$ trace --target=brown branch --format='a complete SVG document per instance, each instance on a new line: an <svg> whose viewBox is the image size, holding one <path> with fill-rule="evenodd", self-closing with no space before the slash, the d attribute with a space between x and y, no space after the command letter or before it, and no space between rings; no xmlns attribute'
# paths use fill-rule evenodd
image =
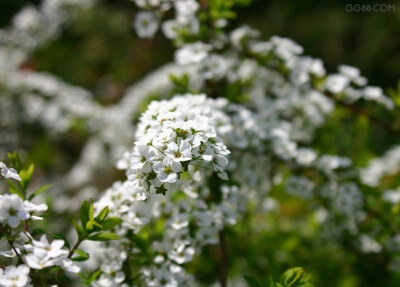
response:
<svg viewBox="0 0 400 287"><path fill-rule="evenodd" d="M73 256L74 252L79 246L82 242L84 240L82 239L83 240L78 240L75 245L71 248L67 258L69 259Z"/></svg>
<svg viewBox="0 0 400 287"><path fill-rule="evenodd" d="M220 271L219 275L220 285L222 287L227 287L227 253L226 246L225 231L224 229L219 232L219 238L220 258Z"/></svg>
<svg viewBox="0 0 400 287"><path fill-rule="evenodd" d="M369 113L365 110L354 105L348 104L336 98L331 94L325 92L324 95L329 98L333 100L337 104L341 106L349 109L356 114L369 118L373 124L377 125L393 133L398 133L399 131L395 129L388 123L373 115Z"/></svg>

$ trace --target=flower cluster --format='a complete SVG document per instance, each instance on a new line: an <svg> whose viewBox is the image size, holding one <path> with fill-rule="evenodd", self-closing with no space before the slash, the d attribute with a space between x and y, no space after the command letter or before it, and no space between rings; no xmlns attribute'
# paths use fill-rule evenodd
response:
<svg viewBox="0 0 400 287"><path fill-rule="evenodd" d="M41 269L46 268L52 266L59 266L68 272L77 273L80 271L80 268L68 258L69 252L64 246L65 241L61 240L53 240L50 244L45 235L42 235L40 241L32 239L26 244L22 248L28 253L24 258L28 266L33 269Z"/></svg>
<svg viewBox="0 0 400 287"><path fill-rule="evenodd" d="M133 152L130 157L129 179L135 182L138 186L164 194L166 190L170 189L171 184L176 183L180 178L182 173L188 171L189 165L196 165L214 170L220 178L227 179L227 174L225 170L228 164L227 156L230 152L217 134L218 102L206 99L205 95L187 95L175 97L169 101L152 102L145 113L141 117L136 136L137 140Z"/></svg>
<svg viewBox="0 0 400 287"><path fill-rule="evenodd" d="M149 10L141 12L135 18L134 26L139 36L145 38L152 37L158 29L160 20L165 13L172 9L174 13L174 19L166 20L162 25L162 29L165 36L171 39L175 39L184 35L195 35L199 33L200 25L198 18L197 20L196 12L200 9L200 5L196 0L158 1L152 1L134 0L134 1L138 7Z"/></svg>
<svg viewBox="0 0 400 287"><path fill-rule="evenodd" d="M4 225L8 225L12 228L17 228L21 223L21 222L29 219L38 220L43 219L35 214L39 214L39 213L47 210L47 205L45 204L36 205L26 200L24 202L17 194L12 194L10 195L0 195L0 222Z"/></svg>
<svg viewBox="0 0 400 287"><path fill-rule="evenodd" d="M396 174L400 169L400 146L394 146L389 150L380 158L375 158L371 160L367 166L361 170L360 174L360 178L364 184L371 186L378 186L384 177Z"/></svg>
<svg viewBox="0 0 400 287"><path fill-rule="evenodd" d="M5 287L9 286L10 287L26 287L29 281L29 274L30 268L25 265L21 264L23 265L15 266L7 266L4 271L0 268L0 286Z"/></svg>
<svg viewBox="0 0 400 287"><path fill-rule="evenodd" d="M16 169L7 167L3 162L0 162L1 174L5 179L10 178L17 180L20 183L7 182L10 190L14 194L4 194L0 195L0 239L5 238L12 249L0 252L0 256L10 258L17 258L14 264L13 260L10 265L0 270L0 286L30 286L27 284L37 284L31 275L32 270L39 270L50 267L57 266L63 270L74 273L78 273L80 269L70 258L70 251L64 247L64 240L54 240L50 244L44 234L39 241L34 239L30 233L29 228L33 220L44 220L38 215L48 209L47 205L42 203L38 205L26 199L26 192L27 184L31 179L33 171L33 164L26 169L21 169L19 173ZM17 166L21 165L18 155L16 153L8 155L11 161L17 162ZM33 199L36 195L34 191L28 199ZM43 191L48 187L43 187Z"/></svg>

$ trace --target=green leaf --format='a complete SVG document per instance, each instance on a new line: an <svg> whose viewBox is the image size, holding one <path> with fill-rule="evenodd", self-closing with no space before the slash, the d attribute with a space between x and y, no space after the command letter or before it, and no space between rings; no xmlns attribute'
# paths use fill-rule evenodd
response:
<svg viewBox="0 0 400 287"><path fill-rule="evenodd" d="M73 219L72 222L76 231L77 231L78 236L81 240L83 237L83 236L85 233L84 229Z"/></svg>
<svg viewBox="0 0 400 287"><path fill-rule="evenodd" d="M22 168L22 161L21 161L19 156L17 152L15 151L12 153L8 153L8 157L10 165L9 166L15 169L19 172Z"/></svg>
<svg viewBox="0 0 400 287"><path fill-rule="evenodd" d="M281 283L284 287L311 287L314 285L309 282L310 277L309 276L304 270L303 268L299 267L295 267L288 270L282 275L281 280L280 279Z"/></svg>
<svg viewBox="0 0 400 287"><path fill-rule="evenodd" d="M71 260L74 261L85 261L89 259L89 254L86 252L80 249L76 249L74 250L74 254L75 254L79 256L72 257Z"/></svg>
<svg viewBox="0 0 400 287"><path fill-rule="evenodd" d="M89 213L88 215L90 220L94 220L94 208L93 201L91 198L89 206Z"/></svg>
<svg viewBox="0 0 400 287"><path fill-rule="evenodd" d="M118 234L106 232L101 232L103 233L98 233L90 236L89 235L88 240L97 241L105 241L116 240L120 239L120 236L116 235Z"/></svg>
<svg viewBox="0 0 400 287"><path fill-rule="evenodd" d="M249 286L250 287L263 287L259 281L254 277L249 275L244 275L244 278L247 283Z"/></svg>
<svg viewBox="0 0 400 287"><path fill-rule="evenodd" d="M42 193L48 189L53 185L49 184L47 185L45 185L37 189L29 196L28 200L31 200L38 195Z"/></svg>
<svg viewBox="0 0 400 287"><path fill-rule="evenodd" d="M107 205L97 216L95 219L97 222L102 223L108 214L109 212L109 208Z"/></svg>
<svg viewBox="0 0 400 287"><path fill-rule="evenodd" d="M20 189L13 181L6 179L6 183L7 182L10 193L15 194L16 194L23 199L25 199L25 195Z"/></svg>
<svg viewBox="0 0 400 287"><path fill-rule="evenodd" d="M77 274L82 278L84 284L87 285L91 286L92 285L91 283L97 280L102 273L102 271L100 270L98 270L92 273L86 273L88 274L81 273Z"/></svg>
<svg viewBox="0 0 400 287"><path fill-rule="evenodd" d="M81 206L80 213L80 217L81 223L84 229L86 228L87 222L88 222L90 218L89 215L90 205L88 201L84 201Z"/></svg>
<svg viewBox="0 0 400 287"><path fill-rule="evenodd" d="M96 231L101 231L99 230L103 229L102 225L97 222L93 220L89 220L86 225L86 229L87 231L91 231L95 230Z"/></svg>
<svg viewBox="0 0 400 287"><path fill-rule="evenodd" d="M30 164L28 168L20 171L19 174L21 178L21 185L24 191L26 190L32 177L34 170L34 165L32 164Z"/></svg>
<svg viewBox="0 0 400 287"><path fill-rule="evenodd" d="M45 231L41 229L35 229L31 232L29 233L33 236L41 235L45 233Z"/></svg>
<svg viewBox="0 0 400 287"><path fill-rule="evenodd" d="M62 240L64 241L64 245L69 249L70 247L70 245L68 241L64 235L57 233L53 233L51 234L53 238Z"/></svg>
<svg viewBox="0 0 400 287"><path fill-rule="evenodd" d="M171 81L174 85L174 92L177 93L183 93L188 92L189 88L189 84L190 80L188 75L186 74L182 75L184 76L179 76L172 74L170 74L169 77Z"/></svg>
<svg viewBox="0 0 400 287"><path fill-rule="evenodd" d="M118 225L122 223L122 219L121 219L117 217L111 217L106 219L102 222L102 226L104 230L109 230Z"/></svg>

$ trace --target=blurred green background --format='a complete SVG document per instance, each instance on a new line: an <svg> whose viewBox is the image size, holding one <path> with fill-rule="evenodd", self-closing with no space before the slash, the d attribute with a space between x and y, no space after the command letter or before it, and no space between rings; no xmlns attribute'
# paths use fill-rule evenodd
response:
<svg viewBox="0 0 400 287"><path fill-rule="evenodd" d="M234 27L244 22L261 31L264 38L276 35L292 38L305 48L305 54L323 59L328 71L334 71L339 64L349 64L360 68L365 76L370 79L370 84L385 87L394 87L399 78L400 54L400 1L361 1L357 2L341 1L291 1L255 0L252 5L238 11L239 18L232 23ZM67 28L59 39L39 49L33 57L30 65L39 70L50 71L70 83L84 86L98 92L97 97L102 98L101 90L105 85L114 97L119 97L124 89L136 80L155 68L171 60L173 56L172 46L158 33L156 39L144 40L137 37L131 27L136 9L134 4L127 0L100 1L100 5L79 15L78 20ZM0 26L6 26L14 14L26 3L38 4L39 0L0 0ZM395 11L381 12L346 12L345 7L349 4L370 4L383 3L395 5ZM61 66L60 59L67 59Z"/></svg>

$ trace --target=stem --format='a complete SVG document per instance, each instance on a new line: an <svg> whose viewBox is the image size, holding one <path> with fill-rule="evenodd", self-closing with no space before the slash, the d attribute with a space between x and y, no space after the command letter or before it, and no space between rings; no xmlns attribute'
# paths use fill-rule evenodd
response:
<svg viewBox="0 0 400 287"><path fill-rule="evenodd" d="M83 239L78 239L74 246L71 248L67 258L69 259L73 256L74 252L84 240L86 238L81 238ZM61 276L62 270L62 269L61 266L57 273L56 277L57 279Z"/></svg>
<svg viewBox="0 0 400 287"><path fill-rule="evenodd" d="M13 250L16 254L18 259L18 263L21 264L26 264L19 253L18 254L17 250L14 245L12 241L10 240L8 241ZM40 286L36 281L32 275L33 274L29 273L29 277L31 278L31 282L34 287L36 287Z"/></svg>
<svg viewBox="0 0 400 287"><path fill-rule="evenodd" d="M326 92L325 91L324 95L329 98L336 102L337 104L341 106L349 109L356 114L362 116L364 116L370 119L372 123L377 125L393 133L398 134L398 130L397 130L390 125L390 124L371 114L367 111L354 105L350 104L348 104L338 99L333 95Z"/></svg>
<svg viewBox="0 0 400 287"><path fill-rule="evenodd" d="M225 231L223 228L219 233L219 238L220 258L220 271L219 275L220 285L222 287L227 287L227 252L226 248Z"/></svg>
<svg viewBox="0 0 400 287"><path fill-rule="evenodd" d="M4 233L6 236L8 233L8 231L4 228L2 224L0 224L0 231Z"/></svg>
<svg viewBox="0 0 400 287"><path fill-rule="evenodd" d="M75 245L74 245L70 251L70 253L69 253L67 258L69 259L73 256L74 252L79 246L82 242L84 240L78 240Z"/></svg>

